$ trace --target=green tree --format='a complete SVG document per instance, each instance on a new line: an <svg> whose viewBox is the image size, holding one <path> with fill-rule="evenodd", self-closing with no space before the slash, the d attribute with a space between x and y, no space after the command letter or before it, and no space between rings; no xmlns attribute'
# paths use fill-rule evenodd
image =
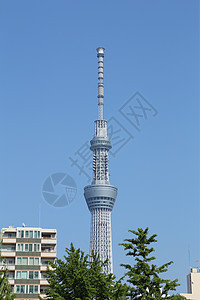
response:
<svg viewBox="0 0 200 300"><path fill-rule="evenodd" d="M0 300L13 300L15 297L14 293L13 295L12 293L12 289L8 281L7 275L8 273L8 271L4 263L0 270ZM0 254L0 262L4 262L4 261Z"/></svg>
<svg viewBox="0 0 200 300"><path fill-rule="evenodd" d="M47 290L47 299L52 300L69 300L73 299L80 300L78 299L85 300L94 299L98 300L115 299L127 299L124 295L126 292L126 285L124 285L119 281L115 283L114 281L115 277L111 274L108 275L102 272L102 269L106 262L100 262L98 255L92 254L92 261L89 256L90 255L85 255L84 252L79 249L76 250L71 243L71 247L66 249L66 254L64 257L64 261L60 259L56 259L55 263L50 263L51 267L47 272L47 279L49 283L49 286Z"/></svg>
<svg viewBox="0 0 200 300"><path fill-rule="evenodd" d="M155 251L151 244L158 241L156 239L157 234L148 237L149 230L147 227L144 231L142 228L138 228L138 231L128 230L136 236L131 239L125 239L123 243L119 244L123 246L125 251L129 251L125 254L134 258L134 265L126 264L121 264L127 271L125 275L129 284L127 295L130 299L145 300L151 300L155 299L158 300L169 299L178 300L185 299L184 297L177 295L169 296L168 292L175 291L178 284L178 279L172 280L162 279L159 275L167 271L169 266L174 262L171 261L159 267L151 262L156 259L154 256L150 256L151 253Z"/></svg>

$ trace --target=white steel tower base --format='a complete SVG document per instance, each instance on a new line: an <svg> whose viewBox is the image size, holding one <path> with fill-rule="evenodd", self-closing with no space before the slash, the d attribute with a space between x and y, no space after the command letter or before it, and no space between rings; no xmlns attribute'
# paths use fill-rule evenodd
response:
<svg viewBox="0 0 200 300"><path fill-rule="evenodd" d="M117 188L109 184L93 184L95 185L86 186L84 190L84 195L89 209L91 213L91 225L90 248L90 252L94 251L94 252L99 254L100 259L103 263L108 258L108 264L102 269L106 274L113 273L112 254L112 248L111 225L111 212L113 208L117 195Z"/></svg>
<svg viewBox="0 0 200 300"><path fill-rule="evenodd" d="M104 273L113 273L112 258L112 249L111 228L111 212L107 209L99 208L101 209L93 209L91 212L91 227L90 248L90 252L91 254L92 250L96 253L100 253L100 260L104 262L107 258L109 260L108 265L103 268Z"/></svg>

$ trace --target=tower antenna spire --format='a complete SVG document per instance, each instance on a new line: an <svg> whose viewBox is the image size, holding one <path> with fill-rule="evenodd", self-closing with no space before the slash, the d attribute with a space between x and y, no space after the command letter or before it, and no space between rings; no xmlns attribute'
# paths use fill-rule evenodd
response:
<svg viewBox="0 0 200 300"><path fill-rule="evenodd" d="M97 50L98 64L98 97L99 115L99 120L103 120L103 104L104 92L103 75L103 61L105 48L101 47L99 47L95 50Z"/></svg>

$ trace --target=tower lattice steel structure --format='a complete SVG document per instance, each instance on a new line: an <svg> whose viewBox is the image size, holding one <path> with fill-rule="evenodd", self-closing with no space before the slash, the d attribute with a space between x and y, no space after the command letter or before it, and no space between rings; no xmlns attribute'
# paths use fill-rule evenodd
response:
<svg viewBox="0 0 200 300"><path fill-rule="evenodd" d="M109 163L108 152L111 148L111 143L107 135L107 121L103 119L103 102L104 96L103 73L103 68L104 48L97 48L98 66L98 95L99 117L95 122L95 133L93 138L91 141L91 146L90 148L93 152L93 179L92 184L84 188L84 195L89 209L91 213L91 225L90 248L90 253L93 249L94 252L99 254L101 261L105 261L108 257L109 262L103 271L108 274L113 272L112 257L112 249L111 226L111 212L114 206L115 201L117 197L117 187L111 185L109 181Z"/></svg>

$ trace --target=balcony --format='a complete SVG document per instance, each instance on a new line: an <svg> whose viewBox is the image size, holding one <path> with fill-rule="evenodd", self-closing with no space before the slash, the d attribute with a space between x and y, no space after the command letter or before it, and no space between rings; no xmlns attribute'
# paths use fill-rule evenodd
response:
<svg viewBox="0 0 200 300"><path fill-rule="evenodd" d="M16 238L12 237L11 238L7 237L3 237L2 242L2 244L9 244L7 243L12 244L16 244Z"/></svg>
<svg viewBox="0 0 200 300"><path fill-rule="evenodd" d="M8 278L9 283L10 285L14 285L15 280L14 279L10 279Z"/></svg>
<svg viewBox="0 0 200 300"><path fill-rule="evenodd" d="M49 245L45 243L45 244L41 246L41 253L54 252L56 252L56 247L54 246Z"/></svg>
<svg viewBox="0 0 200 300"><path fill-rule="evenodd" d="M43 265L40 267L40 271L47 271L47 267L50 269L48 270L53 270L53 268L49 265Z"/></svg>
<svg viewBox="0 0 200 300"><path fill-rule="evenodd" d="M41 243L44 244L52 245L50 244L55 245L56 245L57 240L55 239L57 238L54 238L42 237Z"/></svg>
<svg viewBox="0 0 200 300"><path fill-rule="evenodd" d="M45 296L47 291L48 285L41 285L40 288L40 294L43 294L41 295Z"/></svg>
<svg viewBox="0 0 200 300"><path fill-rule="evenodd" d="M2 249L1 252L1 256L5 258L6 259L10 257L15 257L16 253L15 251L11 250Z"/></svg>
<svg viewBox="0 0 200 300"><path fill-rule="evenodd" d="M15 265L6 265L7 270L10 271L15 271Z"/></svg>
<svg viewBox="0 0 200 300"><path fill-rule="evenodd" d="M40 285L48 285L48 283L47 279L43 278L41 279L40 280Z"/></svg>
<svg viewBox="0 0 200 300"><path fill-rule="evenodd" d="M56 252L54 251L44 251L46 252L42 251L41 254L41 258L55 258L56 256Z"/></svg>

